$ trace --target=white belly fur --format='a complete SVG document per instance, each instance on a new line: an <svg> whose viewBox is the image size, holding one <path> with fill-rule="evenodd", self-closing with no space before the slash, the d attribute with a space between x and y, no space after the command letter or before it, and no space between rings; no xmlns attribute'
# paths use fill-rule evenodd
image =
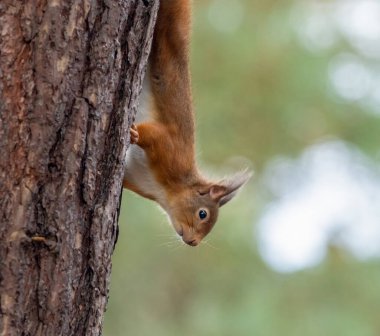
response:
<svg viewBox="0 0 380 336"><path fill-rule="evenodd" d="M145 193L153 196L162 207L165 204L166 196L149 168L147 157L143 149L136 145L130 145L130 146L126 154L126 168L124 178L125 179ZM136 118L136 123L137 123L151 119L151 115L149 113L149 105L148 101L150 94L149 82L145 79L140 100L140 106Z"/></svg>

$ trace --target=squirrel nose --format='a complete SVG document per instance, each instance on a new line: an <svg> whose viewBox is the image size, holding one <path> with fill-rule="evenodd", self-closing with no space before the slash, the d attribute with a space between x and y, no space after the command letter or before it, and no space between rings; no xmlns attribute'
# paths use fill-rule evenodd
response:
<svg viewBox="0 0 380 336"><path fill-rule="evenodd" d="M183 240L187 245L192 246L193 246L193 247L198 245L198 243L196 239L192 239L186 240L185 239Z"/></svg>

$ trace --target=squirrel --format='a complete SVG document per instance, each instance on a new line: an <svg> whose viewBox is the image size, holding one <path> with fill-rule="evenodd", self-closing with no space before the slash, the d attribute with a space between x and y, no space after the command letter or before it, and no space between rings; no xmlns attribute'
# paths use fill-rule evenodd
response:
<svg viewBox="0 0 380 336"><path fill-rule="evenodd" d="M189 49L191 14L191 0L161 0L148 63L147 78L144 83L145 87L150 86L149 107L143 114L139 111L136 121L130 128L130 145L126 157L126 167L123 183L124 187L142 196L158 203L168 215L169 219L178 235L182 237L183 242L191 246L197 246L213 227L217 219L219 208L232 199L237 192L251 177L251 173L246 170L218 182L209 181L198 170L195 159L194 114L192 104L191 82L189 64Z"/></svg>

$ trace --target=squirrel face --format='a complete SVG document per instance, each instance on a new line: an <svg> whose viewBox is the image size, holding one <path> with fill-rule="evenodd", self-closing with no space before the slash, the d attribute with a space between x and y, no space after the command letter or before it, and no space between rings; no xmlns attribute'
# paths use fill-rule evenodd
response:
<svg viewBox="0 0 380 336"><path fill-rule="evenodd" d="M191 246L195 246L199 245L201 241L212 229L218 217L219 208L232 199L236 194L240 187L244 185L251 176L251 173L244 171L234 176L216 183L202 182L193 186L192 188L188 188L173 197L167 210L173 226L177 233L185 243Z"/></svg>
<svg viewBox="0 0 380 336"><path fill-rule="evenodd" d="M183 241L190 246L197 246L201 241L211 230L217 220L219 208L218 204L213 200L211 198L209 194L202 194L195 190L186 191L174 199L171 206L168 211L172 224L178 235L181 236Z"/></svg>

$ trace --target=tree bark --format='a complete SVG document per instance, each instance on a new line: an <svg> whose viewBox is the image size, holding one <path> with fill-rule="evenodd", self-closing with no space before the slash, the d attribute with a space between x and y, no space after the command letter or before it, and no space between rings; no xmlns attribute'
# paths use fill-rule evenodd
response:
<svg viewBox="0 0 380 336"><path fill-rule="evenodd" d="M159 0L2 0L0 4L0 296L0 335L100 335L103 315L107 301L111 264L111 257L117 238L117 224L121 195L125 153L129 143L128 129L134 117L150 47Z"/></svg>

